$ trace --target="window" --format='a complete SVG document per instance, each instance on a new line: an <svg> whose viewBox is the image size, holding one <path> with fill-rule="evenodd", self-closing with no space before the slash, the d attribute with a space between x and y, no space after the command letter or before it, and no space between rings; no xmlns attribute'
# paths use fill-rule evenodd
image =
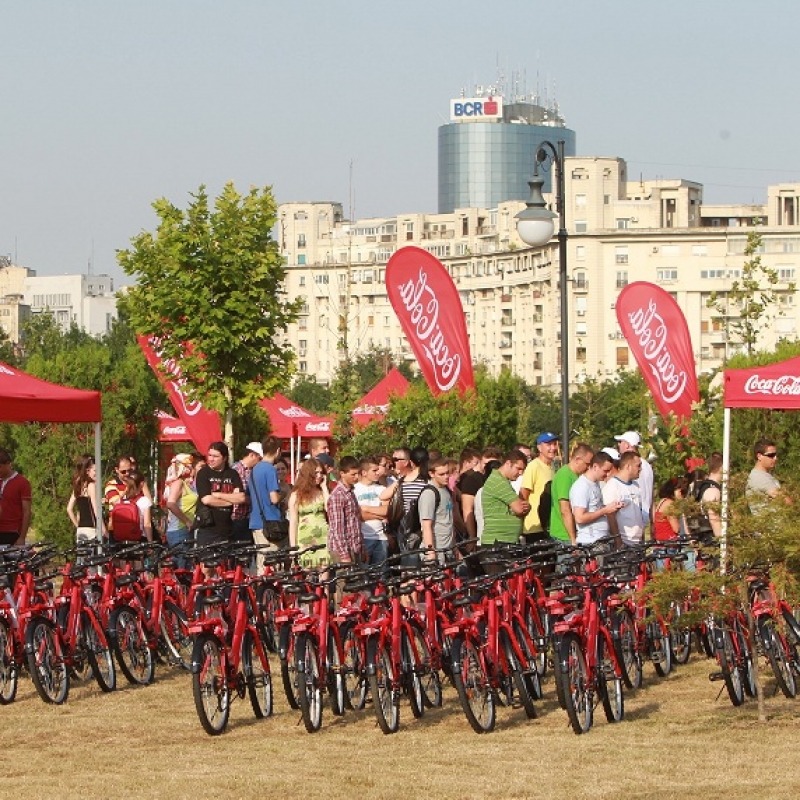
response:
<svg viewBox="0 0 800 800"><path fill-rule="evenodd" d="M587 323L584 321L578 321L575 325L575 336L587 336Z"/></svg>
<svg viewBox="0 0 800 800"><path fill-rule="evenodd" d="M586 256L586 248L582 245L578 245L575 249L575 256L576 260L581 261L585 260Z"/></svg>
<svg viewBox="0 0 800 800"><path fill-rule="evenodd" d="M604 194L603 199L603 204L605 205L609 205L610 203L610 195L606 194Z"/></svg>
<svg viewBox="0 0 800 800"><path fill-rule="evenodd" d="M306 237L304 233L300 233L298 234L298 238L297 247L300 248L305 248L306 246Z"/></svg>
<svg viewBox="0 0 800 800"><path fill-rule="evenodd" d="M586 296L579 296L575 298L575 305L576 315L581 317L586 315L588 301Z"/></svg>
<svg viewBox="0 0 800 800"><path fill-rule="evenodd" d="M587 231L587 220L575 220L575 233L583 233Z"/></svg>
<svg viewBox="0 0 800 800"><path fill-rule="evenodd" d="M585 362L587 359L587 351L585 347L577 347L575 353L575 357L577 362Z"/></svg>
<svg viewBox="0 0 800 800"><path fill-rule="evenodd" d="M615 260L616 264L628 264L628 260L629 256L627 246L615 246Z"/></svg>
<svg viewBox="0 0 800 800"><path fill-rule="evenodd" d="M319 274L314 276L315 283L318 285L328 285L329 281L329 276L326 272L325 274Z"/></svg>
<svg viewBox="0 0 800 800"><path fill-rule="evenodd" d="M707 256L707 245L692 245L692 256Z"/></svg>
<svg viewBox="0 0 800 800"><path fill-rule="evenodd" d="M621 289L628 285L628 271L617 271L616 276L616 288Z"/></svg>
<svg viewBox="0 0 800 800"><path fill-rule="evenodd" d="M574 198L575 206L578 207L586 207L586 194L576 194Z"/></svg>
<svg viewBox="0 0 800 800"><path fill-rule="evenodd" d="M306 284L306 280L305 276L299 276L299 286L303 288Z"/></svg>
<svg viewBox="0 0 800 800"><path fill-rule="evenodd" d="M617 229L627 229L629 226L629 218L616 218L616 225Z"/></svg>
<svg viewBox="0 0 800 800"><path fill-rule="evenodd" d="M678 280L678 269L658 269L657 272L657 280L660 282L674 282Z"/></svg>
<svg viewBox="0 0 800 800"><path fill-rule="evenodd" d="M779 279L782 281L793 281L795 277L795 269L792 267L778 267L777 272L778 270Z"/></svg>
<svg viewBox="0 0 800 800"><path fill-rule="evenodd" d="M588 288L588 283L585 272L581 271L574 273L574 286L576 289L585 290Z"/></svg>
<svg viewBox="0 0 800 800"><path fill-rule="evenodd" d="M308 319L305 317L300 317L298 320L298 329L301 330L307 330L308 324Z"/></svg>
<svg viewBox="0 0 800 800"><path fill-rule="evenodd" d="M306 255L304 254L299 254L297 257L297 265L302 266L306 265Z"/></svg>
<svg viewBox="0 0 800 800"><path fill-rule="evenodd" d="M299 372L304 373L308 372L307 371L307 362L305 361L300 361L298 367Z"/></svg>
<svg viewBox="0 0 800 800"><path fill-rule="evenodd" d="M619 367L623 367L628 366L629 360L629 351L627 347L616 347L616 365Z"/></svg>

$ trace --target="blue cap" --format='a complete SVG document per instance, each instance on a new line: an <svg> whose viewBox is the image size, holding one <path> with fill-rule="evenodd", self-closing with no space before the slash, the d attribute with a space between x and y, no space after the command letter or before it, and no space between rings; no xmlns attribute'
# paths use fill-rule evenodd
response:
<svg viewBox="0 0 800 800"><path fill-rule="evenodd" d="M558 440L558 436L553 433L548 432L544 432L539 435L536 440L537 445L544 443L549 443Z"/></svg>

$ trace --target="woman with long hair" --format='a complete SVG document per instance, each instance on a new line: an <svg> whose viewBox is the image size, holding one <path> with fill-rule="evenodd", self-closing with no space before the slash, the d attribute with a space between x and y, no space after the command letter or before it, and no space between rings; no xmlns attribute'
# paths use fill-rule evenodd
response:
<svg viewBox="0 0 800 800"><path fill-rule="evenodd" d="M96 485L96 466L94 458L88 454L83 454L76 463L72 481L72 491L66 509L68 515L76 529L76 543L97 540L97 508ZM105 533L105 528L101 522L102 532Z"/></svg>
<svg viewBox="0 0 800 800"><path fill-rule="evenodd" d="M192 482L193 467L191 454L181 453L176 455L173 463L174 469L174 477L168 488L168 492L166 505L168 512L166 531L166 539L168 547L175 548L189 541L197 503L197 495ZM189 560L183 555L175 555L175 565L179 568L186 568Z"/></svg>
<svg viewBox="0 0 800 800"><path fill-rule="evenodd" d="M289 536L290 546L307 547L314 544L327 544L328 525L325 513L328 496L324 466L316 458L310 458L303 462L297 474L292 492L288 501ZM313 567L330 563L330 556L327 547L301 556L301 562L304 567Z"/></svg>

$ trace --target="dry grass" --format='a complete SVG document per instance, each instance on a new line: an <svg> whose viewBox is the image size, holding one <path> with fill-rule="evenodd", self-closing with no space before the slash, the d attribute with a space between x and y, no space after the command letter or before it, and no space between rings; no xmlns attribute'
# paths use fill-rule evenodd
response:
<svg viewBox="0 0 800 800"><path fill-rule="evenodd" d="M269 720L255 721L247 700L234 702L228 732L214 739L203 732L195 714L189 675L161 668L155 686L135 688L124 685L115 694L103 695L92 685L74 686L67 704L58 708L42 704L26 676L21 682L17 702L0 710L2 720L1 797L184 798L322 798L326 800L423 797L438 798L506 798L549 797L643 800L647 798L794 798L800 791L800 771L796 751L800 722L798 702L772 696L773 685L768 683L770 722L758 723L754 700L735 710L724 695L716 697L722 684L707 682L712 663L697 656L665 680L657 680L646 666L646 687L626 696L626 720L618 725L606 724L601 707L596 710L596 725L588 735L575 736L555 701L552 681L545 683L546 699L538 703L539 719L527 722L521 710L499 709L497 731L480 737L470 730L451 688L446 690L444 706L415 721L406 702L401 705L401 732L385 737L376 726L372 709L336 720L326 711L322 731L309 736L276 686L276 714Z"/></svg>

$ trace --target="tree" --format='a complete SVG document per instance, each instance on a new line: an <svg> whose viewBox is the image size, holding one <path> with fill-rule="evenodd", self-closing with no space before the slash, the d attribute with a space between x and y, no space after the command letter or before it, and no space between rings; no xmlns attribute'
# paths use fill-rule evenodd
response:
<svg viewBox="0 0 800 800"><path fill-rule="evenodd" d="M287 394L289 398L299 405L317 414L327 414L331 403L331 392L330 388L317 382L316 377L303 375L297 379Z"/></svg>
<svg viewBox="0 0 800 800"><path fill-rule="evenodd" d="M770 325L770 316L783 314L779 302L782 293L776 289L779 282L779 272L763 264L759 252L762 247L762 235L755 229L748 233L744 254L747 258L742 267L741 277L733 281L730 288L725 292L712 292L706 306L715 310L720 315L728 333L736 337L749 356L753 354L761 332ZM796 286L792 283L786 287L786 292L793 293Z"/></svg>
<svg viewBox="0 0 800 800"><path fill-rule="evenodd" d="M184 212L163 198L152 204L159 220L156 233L143 232L133 238L131 248L117 253L120 266L138 282L121 301L137 333L157 338L161 357L179 364L188 397L224 413L226 442L232 446L234 415L287 381L295 356L280 341L288 325L295 320L301 301L288 301L283 286L285 269L272 231L276 223L276 203L269 187L242 195L228 182L211 209L205 187L201 186Z"/></svg>

